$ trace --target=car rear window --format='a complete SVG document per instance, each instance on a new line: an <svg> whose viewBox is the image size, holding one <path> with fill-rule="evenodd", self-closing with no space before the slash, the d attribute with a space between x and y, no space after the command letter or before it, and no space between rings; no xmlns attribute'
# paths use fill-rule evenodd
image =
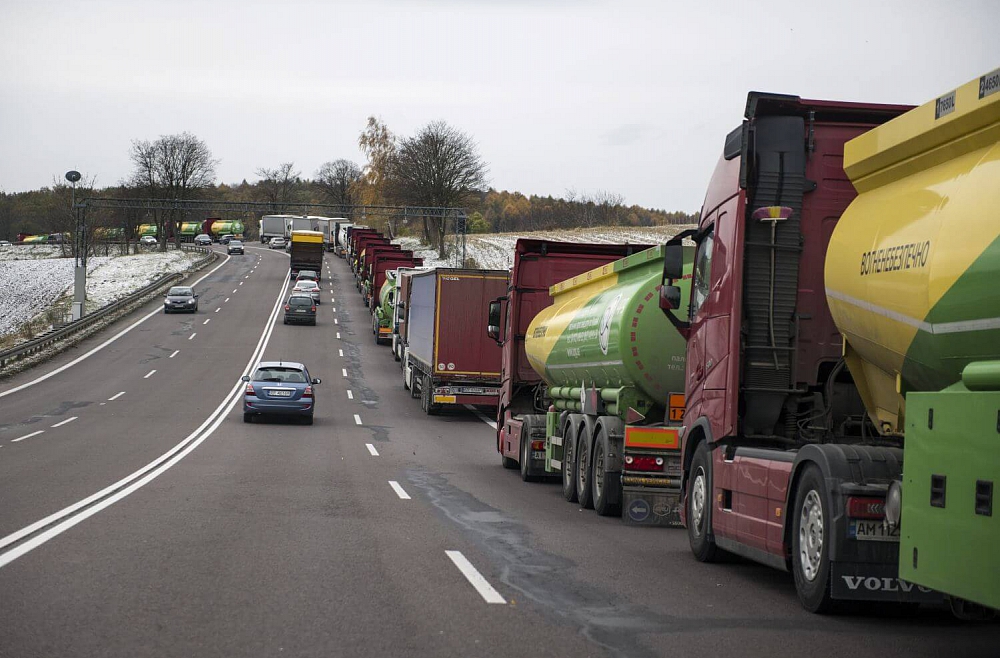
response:
<svg viewBox="0 0 1000 658"><path fill-rule="evenodd" d="M261 368L254 373L253 381L271 382L307 383L306 378L303 372L293 368L273 367Z"/></svg>
<svg viewBox="0 0 1000 658"><path fill-rule="evenodd" d="M293 297L289 299L289 304L293 306L313 306L313 301L311 298L303 297Z"/></svg>

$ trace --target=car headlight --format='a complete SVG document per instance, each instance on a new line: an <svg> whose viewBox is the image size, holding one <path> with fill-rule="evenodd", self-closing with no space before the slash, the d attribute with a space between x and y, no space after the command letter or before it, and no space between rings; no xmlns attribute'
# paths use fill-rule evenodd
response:
<svg viewBox="0 0 1000 658"><path fill-rule="evenodd" d="M195 300L193 299L187 301L188 304L194 304L195 302Z"/></svg>

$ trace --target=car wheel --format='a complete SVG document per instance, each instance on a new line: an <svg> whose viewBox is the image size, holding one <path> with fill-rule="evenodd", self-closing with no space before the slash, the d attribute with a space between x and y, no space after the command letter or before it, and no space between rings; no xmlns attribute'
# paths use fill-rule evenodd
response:
<svg viewBox="0 0 1000 658"><path fill-rule="evenodd" d="M305 417L305 424L308 425L313 425L314 421L314 419L313 415L310 415Z"/></svg>
<svg viewBox="0 0 1000 658"><path fill-rule="evenodd" d="M829 581L831 566L829 556L829 546L832 539L830 532L830 511L827 506L826 488L821 472L817 466L810 464L804 470L796 491L793 515L792 550L792 569L797 592L803 606L811 612L820 613L828 611L832 604Z"/></svg>
<svg viewBox="0 0 1000 658"><path fill-rule="evenodd" d="M713 501L711 469L711 453L703 440L697 447L694 454L687 486L687 528L691 550L697 560L703 562L715 562L718 558L718 549L710 534Z"/></svg>
<svg viewBox="0 0 1000 658"><path fill-rule="evenodd" d="M287 318L286 317L283 321L283 324L287 325L289 323Z"/></svg>
<svg viewBox="0 0 1000 658"><path fill-rule="evenodd" d="M244 412L243 417L243 422L246 423L252 423L253 419L253 414L246 412Z"/></svg>

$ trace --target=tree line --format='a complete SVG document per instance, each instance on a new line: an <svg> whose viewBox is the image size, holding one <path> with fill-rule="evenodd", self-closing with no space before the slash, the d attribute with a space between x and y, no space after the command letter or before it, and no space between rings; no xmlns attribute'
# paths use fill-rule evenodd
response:
<svg viewBox="0 0 1000 658"><path fill-rule="evenodd" d="M77 186L76 197L99 196L122 198L136 197L282 203L324 203L338 205L396 205L465 208L468 232L506 232L609 225L640 226L697 221L694 215L626 205L622 196L602 191L590 196L570 190L563 199L495 190L489 186L488 168L471 136L442 121L431 122L411 136L396 136L381 120L370 116L357 141L366 162L360 165L348 159L333 159L321 165L311 177L304 177L292 161L256 168L257 182L217 183L217 161L206 142L187 132L162 136L155 140L133 140L128 154L133 171L116 185L99 188L92 176L85 176ZM51 186L22 193L0 193L0 239L13 240L17 234L64 233L73 231L70 185L54 176ZM103 211L96 217L87 216L90 226L116 228L128 243L140 223L156 223L161 247L165 249L168 232L180 240L177 224L186 219L171 211L141 214L135 211ZM438 247L443 256L447 227L441 218L423 217L417 228L426 243ZM246 222L252 231L256 222Z"/></svg>

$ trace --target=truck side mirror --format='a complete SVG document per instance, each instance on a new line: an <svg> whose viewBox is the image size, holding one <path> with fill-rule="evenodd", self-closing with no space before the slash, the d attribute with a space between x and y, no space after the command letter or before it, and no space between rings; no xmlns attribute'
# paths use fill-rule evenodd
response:
<svg viewBox="0 0 1000 658"><path fill-rule="evenodd" d="M679 310L681 302L681 291L679 287L674 285L664 285L660 287L659 307L663 310L668 311L674 311Z"/></svg>
<svg viewBox="0 0 1000 658"><path fill-rule="evenodd" d="M489 302L488 326L487 331L488 337L500 344L501 303L499 299Z"/></svg>
<svg viewBox="0 0 1000 658"><path fill-rule="evenodd" d="M684 264L683 259L683 245L679 242L671 242L664 245L664 259L663 274L664 280L674 280L683 278L683 268Z"/></svg>

